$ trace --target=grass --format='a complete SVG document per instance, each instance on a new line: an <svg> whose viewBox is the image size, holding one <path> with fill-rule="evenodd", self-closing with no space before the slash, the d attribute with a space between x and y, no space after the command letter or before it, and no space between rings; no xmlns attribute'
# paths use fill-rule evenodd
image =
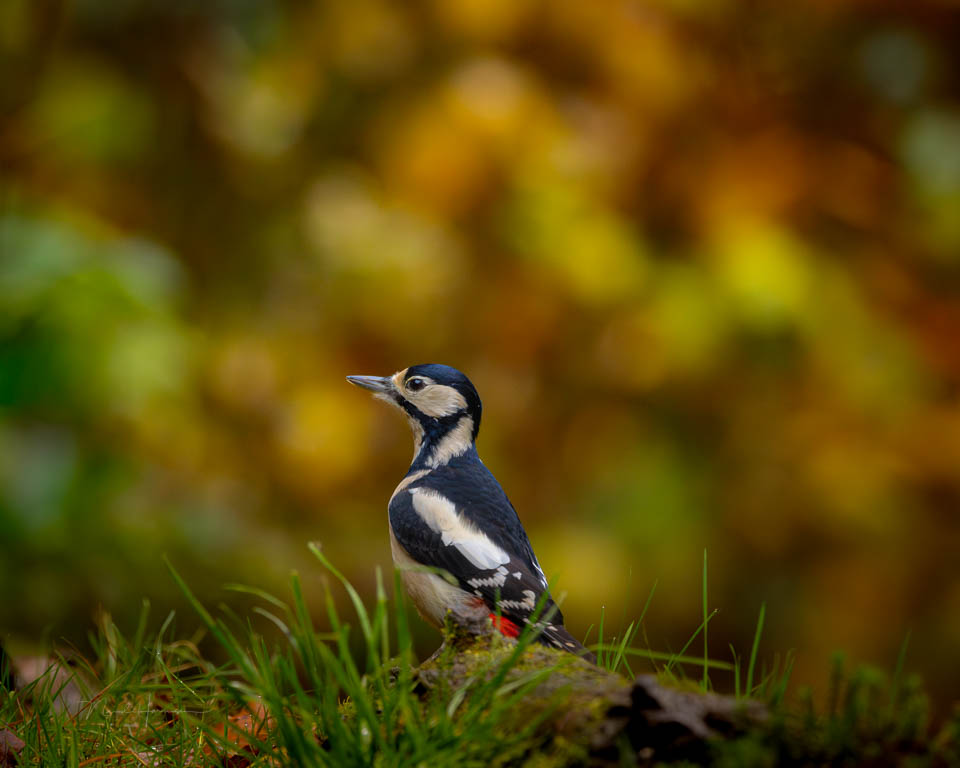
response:
<svg viewBox="0 0 960 768"><path fill-rule="evenodd" d="M240 765L254 759L265 765L329 766L392 765L499 765L527 752L535 742L536 721L519 728L503 728L516 705L550 670L507 678L536 636L526 630L507 658L462 690L426 699L415 690L413 645L400 583L394 584L398 600L391 609L379 571L375 602L369 610L357 592L317 547L311 550L347 593L355 614L353 626L340 616L331 590L326 591L326 617L331 631L318 633L309 613L298 576L292 575L290 604L258 590L232 584L232 589L250 594L260 602L251 612L276 626L284 640L271 649L250 620L236 616L214 617L173 569L173 577L228 660L215 665L200 654L197 639L175 640L169 636L172 616L152 641L145 639L146 608L133 636L127 640L105 615L91 641L95 653L90 661L74 654L59 656L59 667L76 672L69 681L54 667L24 689L0 701L0 726L12 730L26 743L19 754L20 764L81 768L88 765ZM353 635L359 632L362 652L355 658ZM71 707L63 696L68 685L76 701Z"/></svg>
<svg viewBox="0 0 960 768"><path fill-rule="evenodd" d="M350 623L340 615L330 587L325 591L327 633L316 629L296 573L292 576L288 602L251 587L230 586L257 601L248 618L224 610L214 617L171 567L171 573L227 660L216 664L199 652L199 636L177 640L171 614L155 636L147 637L149 605L128 638L104 615L91 636L92 657L61 653L58 664L15 694L0 694L0 726L23 740L18 764L75 768L90 766L430 766L512 765L532 760L559 765L584 759L584 751L560 751L539 726L550 710L526 719L515 716L532 690L557 671L553 667L526 669L523 654L536 641L535 632L526 628L515 647L503 640L504 652L479 661L480 667L462 687L425 694L417 673L403 589L396 578L392 604L378 571L375 601L371 608L318 548L310 548L348 597L354 615ZM949 723L933 743L926 736L928 712L918 680L903 673L908 637L891 676L862 666L848 673L843 658L835 659L827 708L817 712L807 691L788 707L784 703L792 662L790 656L766 666L758 659L766 606L761 606L743 685L737 652L732 663L707 657L707 628L716 611L708 611L706 555L704 559L702 622L678 653L663 653L636 646L657 584L652 587L642 613L618 638L606 635L602 613L595 648L601 667L633 677L630 659L643 658L654 664L662 680L684 682L684 666L698 670L698 682L687 681L705 691L712 688L711 673L732 674L736 696L767 700L773 713L769 727L733 741L718 742L714 754L717 765L767 765L848 760L893 750L916 757L920 766L960 755L957 745L960 717ZM266 621L279 631L280 640L269 646L255 622ZM701 632L704 640L703 655L686 655Z"/></svg>

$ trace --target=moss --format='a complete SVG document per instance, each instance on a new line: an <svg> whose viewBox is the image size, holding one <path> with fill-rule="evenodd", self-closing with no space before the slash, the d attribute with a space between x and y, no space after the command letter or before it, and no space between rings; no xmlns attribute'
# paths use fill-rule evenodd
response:
<svg viewBox="0 0 960 768"><path fill-rule="evenodd" d="M918 768L960 767L960 707L935 738L928 737L926 699L917 680L907 679L899 687L870 670L858 669L847 678L838 677L835 706L818 715L810 696L801 692L794 705L768 708L758 702L702 693L698 687L671 678L663 684L649 675L631 681L564 652L534 644L517 653L517 642L490 631L488 626L463 626L452 621L446 628L442 648L415 671L419 697L427 711L445 712L458 695L492 715L489 738L499 746L490 765L553 768L583 765L712 765L721 768L771 768L782 765L914 766ZM468 724L455 726L456 739L471 738ZM341 705L341 716L351 719L356 714L351 701Z"/></svg>

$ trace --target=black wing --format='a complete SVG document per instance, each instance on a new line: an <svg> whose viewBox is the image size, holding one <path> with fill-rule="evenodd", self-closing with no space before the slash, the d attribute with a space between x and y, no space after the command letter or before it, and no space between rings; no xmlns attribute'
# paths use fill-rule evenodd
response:
<svg viewBox="0 0 960 768"><path fill-rule="evenodd" d="M502 615L522 625L535 610L546 588L546 583L530 550L527 538L517 539L510 520L494 520L482 527L448 493L449 487L440 492L431 474L395 496L389 506L390 523L396 540L414 560L424 565L441 568L450 573L464 591L483 599L492 612L498 604ZM555 624L562 624L563 618L553 601L547 596L540 615ZM521 541L520 546L510 546L510 541ZM483 506L474 502L474 511ZM517 514L509 507L514 519Z"/></svg>
<svg viewBox="0 0 960 768"><path fill-rule="evenodd" d="M459 513L487 535L494 543L521 559L542 584L541 591L547 587L547 581L533 551L526 533L512 504L496 479L479 459L474 450L433 470L414 485L436 489L454 503Z"/></svg>

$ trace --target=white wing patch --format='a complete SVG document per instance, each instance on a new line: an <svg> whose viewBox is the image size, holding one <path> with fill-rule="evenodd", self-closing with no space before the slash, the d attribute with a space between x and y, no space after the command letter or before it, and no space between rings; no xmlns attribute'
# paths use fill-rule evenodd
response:
<svg viewBox="0 0 960 768"><path fill-rule="evenodd" d="M431 529L440 534L444 545L453 546L478 569L493 570L510 562L510 556L468 521L460 516L454 503L436 491L428 488L418 487L410 490L414 509ZM505 581L506 569L502 577Z"/></svg>

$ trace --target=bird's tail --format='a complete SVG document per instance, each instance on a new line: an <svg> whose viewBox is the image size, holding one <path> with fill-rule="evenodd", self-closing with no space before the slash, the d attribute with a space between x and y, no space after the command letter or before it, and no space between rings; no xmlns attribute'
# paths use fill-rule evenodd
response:
<svg viewBox="0 0 960 768"><path fill-rule="evenodd" d="M540 636L540 641L545 645L563 650L578 656L593 664L597 663L596 656L578 641L561 625L547 624Z"/></svg>

